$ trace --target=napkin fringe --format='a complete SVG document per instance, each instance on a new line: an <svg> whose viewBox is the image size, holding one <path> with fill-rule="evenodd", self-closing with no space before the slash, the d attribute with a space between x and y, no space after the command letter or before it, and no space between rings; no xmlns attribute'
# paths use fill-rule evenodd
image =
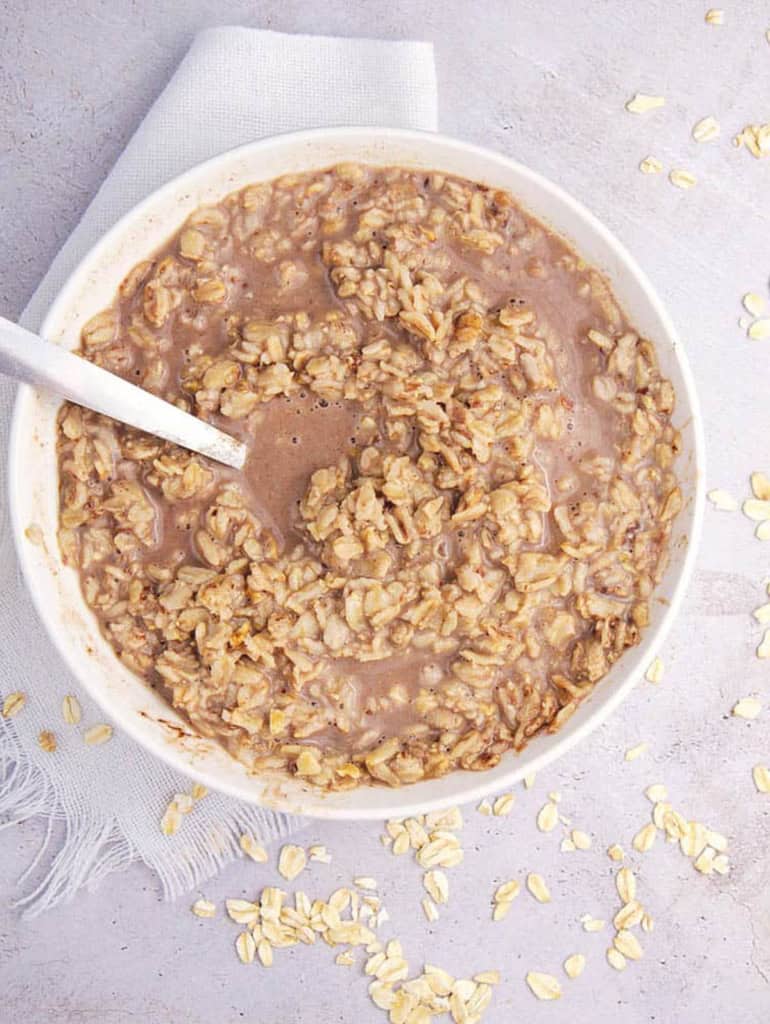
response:
<svg viewBox="0 0 770 1024"><path fill-rule="evenodd" d="M164 898L173 900L179 895L189 891L216 874L225 866L234 860L243 856L239 843L241 836L247 834L265 842L280 839L296 832L300 820L246 805L240 805L220 823L211 827L206 837L197 833L183 849L177 849L160 857L144 856L140 858L159 876Z"/></svg>
<svg viewBox="0 0 770 1024"><path fill-rule="evenodd" d="M8 723L0 720L0 830L22 822L37 815L46 813L50 804L49 791L52 787L50 781L43 771L22 754L15 740L11 735Z"/></svg>
<svg viewBox="0 0 770 1024"><path fill-rule="evenodd" d="M129 863L136 855L129 841L121 834L115 821L105 823L98 815L90 815L87 808L65 809L59 789L48 775L26 755L10 722L0 720L0 830L40 816L47 820L47 828L34 857L18 881L22 886L34 874L41 863L46 864L42 877L32 889L17 900L16 905L23 908L25 917L35 916L55 905L72 899L84 884L94 885L107 874ZM50 853L61 830L65 838L54 856Z"/></svg>
<svg viewBox="0 0 770 1024"><path fill-rule="evenodd" d="M139 859L158 875L164 899L173 899L199 885L242 854L238 842L245 832L264 842L284 837L297 830L297 820L247 805L237 805L204 833L196 832L186 839L183 821L180 831L172 837L162 837L158 822L158 841L150 851L140 852L121 829L116 817L106 821L100 812L93 812L88 804L73 807L65 805L61 792L49 776L27 756L17 740L12 723L0 717L0 830L42 815L48 825L35 856L18 881L23 886L44 864L42 876L16 902L25 917L33 917L57 905L72 900L82 888L93 890L105 877Z"/></svg>

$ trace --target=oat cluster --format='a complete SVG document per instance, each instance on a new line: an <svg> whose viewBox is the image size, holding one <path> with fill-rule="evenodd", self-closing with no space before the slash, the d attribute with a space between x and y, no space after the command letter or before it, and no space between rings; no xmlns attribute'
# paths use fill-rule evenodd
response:
<svg viewBox="0 0 770 1024"><path fill-rule="evenodd" d="M605 282L502 192L442 175L348 165L247 188L193 214L165 249L130 272L113 307L89 321L82 333L83 355L241 436L255 435L268 404L305 394L356 412L355 438L345 456L312 472L295 516L293 540L277 537L242 478L181 449L69 404L59 415L61 546L67 561L79 569L85 597L124 664L162 690L200 733L218 738L254 771L279 770L336 791L371 781L397 787L459 768L485 770L543 729L556 730L648 624L651 594L662 572L671 525L683 501L672 466L681 441L671 422L675 391L659 371L654 346L627 326ZM564 288L585 313L581 336L563 338L530 295L534 286ZM369 686L370 665L404 656L419 666L414 676ZM253 288L252 272L271 282L271 314Z"/></svg>
<svg viewBox="0 0 770 1024"><path fill-rule="evenodd" d="M265 887L255 900L229 899L224 902L227 915L242 928L235 941L236 953L243 964L257 962L267 969L273 965L275 952L299 944L312 945L319 940L336 949L335 964L347 967L358 966L356 954L362 946L366 956L362 965L370 997L376 1006L386 1011L392 1024L427 1024L436 1017L445 1015L456 1023L477 1024L492 1000L493 988L501 980L497 970L482 972L469 979L455 978L437 965L425 964L421 972L411 977L409 965L400 942L394 938L386 942L379 939L376 930L387 918L382 912L380 898L369 891L377 885L361 885L362 879L356 879L352 888L339 888L326 899L311 898L303 891L294 892L292 900L286 892L275 887ZM202 918L214 918L217 908L211 900L199 899L192 906L193 913Z"/></svg>
<svg viewBox="0 0 770 1024"><path fill-rule="evenodd" d="M436 811L404 819L392 819L386 822L385 831L380 837L381 843L397 857L412 852L417 864L424 869L423 884L427 894L421 901L423 912L430 924L438 921L440 914L439 907L448 903L450 890L448 877L443 869L449 869L457 866L463 862L464 852L457 832L463 828L463 818L459 808L455 807L444 811Z"/></svg>

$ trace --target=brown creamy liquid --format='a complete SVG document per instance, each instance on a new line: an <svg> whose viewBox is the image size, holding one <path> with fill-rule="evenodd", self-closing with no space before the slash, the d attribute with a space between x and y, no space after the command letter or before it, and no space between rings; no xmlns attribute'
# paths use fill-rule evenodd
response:
<svg viewBox="0 0 770 1024"><path fill-rule="evenodd" d="M359 412L353 403L325 400L311 395L303 394L296 397L273 399L264 410L264 417L255 428L252 436L244 438L249 445L249 454L243 473L242 484L253 498L257 512L275 532L282 547L305 540L297 531L297 509L314 471L324 466L335 464L354 448L356 427Z"/></svg>
<svg viewBox="0 0 770 1024"><path fill-rule="evenodd" d="M328 670L329 677L349 689L353 697L354 705L362 719L360 733L372 729L377 730L382 740L394 732L401 732L413 722L415 717L412 702L417 691L430 683L431 678L441 679L445 674L450 658L427 652L411 651L404 654L395 654L383 659L364 663L351 659L342 659L333 663ZM315 738L332 746L339 745L334 701L326 701L329 725ZM403 700L390 702L386 712L376 706L395 686L404 690Z"/></svg>
<svg viewBox="0 0 770 1024"><path fill-rule="evenodd" d="M303 392L296 396L275 398L264 407L256 423L248 430L234 428L231 421L216 424L240 438L248 447L248 456L242 472L222 466L212 467L216 484L235 483L248 498L251 506L261 521L274 535L281 549L306 541L298 531L297 508L314 471L323 466L335 464L353 449L359 411L353 402L329 401ZM183 552L186 558L197 556L192 545L193 525L186 516L189 503L169 507L156 495L161 526L158 532L158 543L147 554L146 561L155 562L174 552Z"/></svg>
<svg viewBox="0 0 770 1024"><path fill-rule="evenodd" d="M482 281L492 306L511 304L537 310L539 325L549 331L549 345L568 406L567 434L556 441L538 440L534 455L552 489L554 481L570 473L580 484L571 496L577 500L595 493L595 486L575 465L586 455L616 455L617 422L610 409L598 407L589 384L600 363L595 351L582 343L586 332L601 314L593 297L576 294L574 274L558 264L569 250L558 237L542 232L531 249L515 257L487 257ZM356 426L361 407L343 400L325 400L304 391L297 396L279 396L269 401L247 422L216 415L209 417L217 426L238 436L250 449L243 472L213 466L217 483L235 482L248 497L252 508L275 536L282 550L309 540L298 528L297 508L314 472L356 452ZM343 659L332 662L324 675L347 688L362 716L360 733L375 727L384 737L400 730L414 719L411 702L424 682L424 672L436 666L444 671L451 657L413 651L370 661ZM229 252L230 281L236 288L236 311L262 319L297 309L312 312L345 308L329 285L327 273L320 260L312 260L308 284L287 300L275 301L275 269L259 270L243 247L233 240ZM168 368L167 395L181 394L180 382L190 344L216 354L225 343L222 328L200 331L195 325L169 332L169 347L164 356ZM161 501L158 545L146 553L148 562L162 561L172 552L185 559L199 559L191 541L194 527L177 524L179 508L170 508ZM463 274L479 280L478 260L451 249L448 276L451 281ZM335 703L319 690L316 701L326 709L329 725L315 740L336 746ZM395 685L405 688L408 700L387 706L387 710L366 710ZM449 567L463 542L463 531L449 530L441 536ZM356 327L364 334L399 336L387 323L372 325L355 316ZM545 515L541 549L552 550L555 535L551 515ZM548 652L534 662L522 655L520 664L534 667L548 661ZM175 251L173 242L159 258ZM182 311L193 317L193 305Z"/></svg>
<svg viewBox="0 0 770 1024"><path fill-rule="evenodd" d="M609 407L598 405L591 393L591 379L601 364L594 348L583 343L587 330L605 317L593 294L579 296L575 290L575 273L559 263L572 252L560 238L544 230L536 235L533 245L521 253L486 256L480 272L478 255L470 256L457 246L449 247L448 280L464 275L482 283L491 306L511 304L537 310L538 322L549 331L549 347L556 364L562 392L570 404L566 436L554 442L539 440L535 457L550 482L569 472L584 480L575 462L588 455L616 455L617 421ZM353 449L358 411L354 403L324 400L304 392L299 396L279 396L264 405L254 423L215 415L205 417L249 446L249 455L242 475L215 466L218 481L238 480L281 544L306 540L294 531L296 507L314 470L334 464ZM245 245L232 238L225 247L234 314L262 320L300 310L312 316L333 309L346 310L329 283L327 269L316 255L306 261L308 276L303 286L277 296L277 270L256 264ZM174 326L165 329L165 397L172 401L184 393L180 383L191 344L214 354L221 352L227 341L223 325L201 329L195 319L195 304L187 300ZM355 326L365 336L399 335L387 322L372 324L354 315ZM142 378L148 362L141 350L134 349L129 371L121 373L129 379ZM121 322L126 326L141 304L141 293L121 308ZM156 255L157 261L174 254L176 239ZM162 535L154 555L166 548ZM578 495L592 493L589 483Z"/></svg>
<svg viewBox="0 0 770 1024"><path fill-rule="evenodd" d="M245 441L250 451L242 473L206 462L204 491L169 496L156 453L137 459L121 448L123 428L88 427L112 447L117 479L137 482L154 510L151 541L84 561L83 573L101 584L89 598L113 644L203 731L221 737L238 757L250 746L270 757L289 743L286 766L295 764L296 748L310 745L357 761L389 736L432 751L434 775L449 769L434 760L470 731L485 732L491 753L472 767L487 767L507 746L519 747L598 674L586 666L593 637L599 636L609 664L636 638L668 532L656 529L655 516L676 481L668 470L678 443L665 403L653 404L662 380L644 352L634 357L644 385L634 386L635 369L616 371L606 353L631 331L602 277L582 264L563 240L530 218L502 193L435 175L365 168L363 178L332 170L234 194L196 217L148 262L144 276L115 303L116 342L86 355ZM162 603L179 569L213 568L255 603L220 609L192 589L189 606L135 611L122 578L109 573L112 563L141 580ZM209 518L225 488L236 486L257 529L274 538L256 558L234 528L219 538ZM314 472L347 466L332 500L346 524L317 536L313 531L326 508L305 508ZM520 557L533 552L566 559L569 581L563 589L515 583ZM363 626L347 601L358 586L368 594L388 585L408 595L403 618L376 625L379 607L367 607ZM661 443L630 459L634 408L652 416ZM364 481L377 494L378 515L358 523L355 506L345 501ZM631 490L640 512L609 543L613 520L629 515L611 489L619 482ZM475 417L506 430L481 458L471 439ZM405 461L415 501L391 491L384 462ZM579 603L588 591L619 603L616 621ZM445 420L434 435L408 403L426 400ZM440 530L415 518L431 496L443 501ZM331 580L315 604L292 606L294 591ZM488 504L481 518L456 519L475 488ZM126 532L132 525L95 512L87 528ZM520 487L510 511L496 512L491 497L507 486ZM609 376L627 405L596 396L597 379ZM597 577L580 576L582 554L562 555L565 537L573 550L585 546ZM281 599L274 599L249 563L281 579ZM648 538L637 580L629 568L636 536ZM575 620L568 640L548 638L559 615ZM425 621L409 614L439 590L443 596ZM398 514L405 507L414 518L412 540L399 536ZM186 659L179 678L155 667L171 655ZM362 531L358 554L338 555L333 543L356 537ZM264 723L244 738L231 711ZM286 709L290 724L265 731L271 709ZM464 349L463 319L476 315L478 336ZM575 537L555 517L559 509L577 517ZM169 293L170 310L158 313L152 288ZM503 393L491 409L475 397L495 388ZM78 463L75 440L62 453L62 467ZM456 631L446 625L453 601L463 608ZM112 499L108 484L90 479L99 501ZM424 331L439 330L443 315L452 326L435 344ZM221 646L225 669L205 646L208 635ZM467 607L482 594L481 630ZM480 656L480 675L468 675L465 655ZM248 642L267 636L275 661ZM164 449L161 457L185 468L187 456ZM286 391L264 383L283 368ZM608 349L586 339L592 329L606 334ZM463 463L459 481L445 480L456 459ZM309 615L313 620L298 639L290 631ZM297 661L298 654L322 666L315 674ZM233 548L221 556L205 548L213 542ZM493 657L498 650L516 651L508 663ZM367 767L375 779L396 784L378 769ZM225 297L204 294L213 280ZM266 699L254 674L268 679ZM348 633L336 647L334 629Z"/></svg>

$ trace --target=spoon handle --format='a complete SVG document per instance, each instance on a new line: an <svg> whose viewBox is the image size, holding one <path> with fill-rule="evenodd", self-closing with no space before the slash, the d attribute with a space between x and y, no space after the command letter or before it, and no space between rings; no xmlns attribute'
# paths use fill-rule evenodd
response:
<svg viewBox="0 0 770 1024"><path fill-rule="evenodd" d="M91 362L41 338L12 322L0 316L0 373L34 386L40 386L80 405L238 469L242 468L246 457L246 446L228 434Z"/></svg>

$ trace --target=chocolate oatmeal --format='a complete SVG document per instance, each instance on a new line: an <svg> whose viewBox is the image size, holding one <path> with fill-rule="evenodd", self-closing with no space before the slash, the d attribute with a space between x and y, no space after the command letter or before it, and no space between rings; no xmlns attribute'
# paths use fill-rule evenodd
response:
<svg viewBox="0 0 770 1024"><path fill-rule="evenodd" d="M347 165L249 187L193 214L167 245L128 274L113 305L82 329L82 355L240 437L251 451L241 473L67 403L59 417L61 545L66 561L79 570L86 600L122 662L164 694L200 733L217 739L253 770L282 769L327 789L344 789L371 781L397 786L453 770L489 768L541 730L556 731L648 624L650 598L663 570L672 522L683 501L672 466L681 441L671 422L675 392L659 371L654 346L627 323L605 280L503 192L437 173Z"/></svg>

